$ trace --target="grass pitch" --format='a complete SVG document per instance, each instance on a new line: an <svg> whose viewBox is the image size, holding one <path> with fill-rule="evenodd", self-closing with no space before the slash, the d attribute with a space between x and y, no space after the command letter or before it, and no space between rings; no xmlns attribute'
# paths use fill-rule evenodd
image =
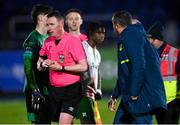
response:
<svg viewBox="0 0 180 125"><path fill-rule="evenodd" d="M0 101L0 124L26 124L31 123L27 121L26 114L26 108L25 101L23 100L8 100L6 101ZM114 116L115 113L113 113L109 111L107 105L108 101L107 99L103 99L100 101L98 101L98 104L102 121L105 124L112 124ZM75 120L74 123L78 124L79 122L79 120Z"/></svg>

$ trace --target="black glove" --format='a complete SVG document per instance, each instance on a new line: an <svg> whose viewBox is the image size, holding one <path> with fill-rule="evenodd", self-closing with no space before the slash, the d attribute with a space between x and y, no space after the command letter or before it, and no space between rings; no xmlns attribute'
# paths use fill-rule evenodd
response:
<svg viewBox="0 0 180 125"><path fill-rule="evenodd" d="M43 106L42 105L45 101L45 99L40 92L39 89L34 89L31 96L32 105L32 109L37 112L38 110L39 112L42 107L39 106Z"/></svg>
<svg viewBox="0 0 180 125"><path fill-rule="evenodd" d="M95 94L95 100L101 100L102 96L101 91L97 91Z"/></svg>

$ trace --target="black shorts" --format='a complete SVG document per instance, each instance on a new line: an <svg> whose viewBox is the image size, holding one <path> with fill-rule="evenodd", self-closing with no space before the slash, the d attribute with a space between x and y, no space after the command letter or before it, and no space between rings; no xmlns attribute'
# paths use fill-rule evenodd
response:
<svg viewBox="0 0 180 125"><path fill-rule="evenodd" d="M53 87L53 85L50 89L50 93L49 97L50 97L51 116L51 120L55 122L57 122L59 121L59 117L61 112L67 113L73 116L74 116L75 110L77 109L78 105L79 104L82 97L82 93L81 84L80 82L77 82L70 85L63 87Z"/></svg>

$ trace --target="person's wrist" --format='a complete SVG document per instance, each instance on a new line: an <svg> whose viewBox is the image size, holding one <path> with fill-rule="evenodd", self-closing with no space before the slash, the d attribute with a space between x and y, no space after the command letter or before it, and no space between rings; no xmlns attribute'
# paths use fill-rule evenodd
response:
<svg viewBox="0 0 180 125"><path fill-rule="evenodd" d="M42 61L40 64L40 67L45 68L47 67L43 66L46 64L44 64L45 62L46 61Z"/></svg>
<svg viewBox="0 0 180 125"><path fill-rule="evenodd" d="M40 64L41 69L42 67L42 71L45 71L47 69L44 65L45 61L42 61Z"/></svg>
<svg viewBox="0 0 180 125"><path fill-rule="evenodd" d="M116 98L112 96L111 95L110 99L116 102Z"/></svg>
<svg viewBox="0 0 180 125"><path fill-rule="evenodd" d="M33 87L35 88L32 88L32 92L39 92L39 89L37 87Z"/></svg>
<svg viewBox="0 0 180 125"><path fill-rule="evenodd" d="M43 62L41 62L40 65L41 68L43 68Z"/></svg>
<svg viewBox="0 0 180 125"><path fill-rule="evenodd" d="M65 70L65 66L62 66L62 67L61 71L64 72Z"/></svg>

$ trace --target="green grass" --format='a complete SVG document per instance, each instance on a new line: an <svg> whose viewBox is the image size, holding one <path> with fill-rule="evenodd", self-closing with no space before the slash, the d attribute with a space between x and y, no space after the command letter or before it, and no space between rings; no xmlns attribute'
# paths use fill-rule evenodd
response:
<svg viewBox="0 0 180 125"><path fill-rule="evenodd" d="M0 101L0 124L10 124L17 123L17 124L24 123L22 124L28 123L26 119L26 115L25 102L23 101Z"/></svg>
<svg viewBox="0 0 180 125"><path fill-rule="evenodd" d="M25 101L23 100L10 100L8 101L0 101L0 124L24 124L31 123L27 121ZM100 101L98 101L98 105L103 124L112 124L114 117L115 113L109 111L107 105L108 101L107 99L103 99ZM114 62L117 63L116 60L116 47L114 46L110 46L108 47L103 47L99 48L99 50L101 54L102 62L107 61L109 60ZM111 93L113 89L115 84L116 78L113 78L109 79L102 79L102 87L103 93L108 92L110 92ZM79 123L79 120L75 120L74 123ZM118 104L116 104L116 109L118 106Z"/></svg>
<svg viewBox="0 0 180 125"><path fill-rule="evenodd" d="M23 100L12 100L14 101L8 100L10 101L0 101L0 124L26 124L31 123L27 121L26 116L26 112L25 101ZM103 99L100 101L98 101L98 105L99 109L103 124L112 124L114 118L115 112L110 112L107 107L108 99ZM76 120L75 118L74 122L75 124L79 124L79 120ZM117 108L119 104L119 100L116 105L116 109ZM154 123L156 123L156 121L154 118Z"/></svg>
<svg viewBox="0 0 180 125"><path fill-rule="evenodd" d="M24 124L29 123L26 118L26 110L25 101L23 100L10 100L8 101L0 101L0 124L14 124L14 123L18 124L22 123ZM98 104L103 123L109 123L111 124L113 120L114 116L115 113L108 111L107 104L108 100L102 99L104 100L99 101ZM103 46L99 48L99 50L101 54L102 62L110 60L116 62L116 50L115 46L112 46L104 47ZM112 91L114 87L115 82L115 78L111 78L113 79L107 79L109 80L102 79L102 88L104 93L107 92L112 92ZM75 120L75 123L79 123L79 121L77 120Z"/></svg>
<svg viewBox="0 0 180 125"><path fill-rule="evenodd" d="M0 124L22 124L20 123L24 124L29 123L26 118L26 112L25 101L23 100L17 100L15 101L0 101ZM113 120L114 116L115 113L113 113L109 111L108 112L107 104L108 100L104 99L100 100L102 101L98 101L98 105L99 107L100 113L103 123L107 123L111 124ZM74 124L75 123L79 123L79 120L75 120Z"/></svg>
<svg viewBox="0 0 180 125"><path fill-rule="evenodd" d="M109 61L113 62L113 65L117 65L117 58L116 47L114 44L113 46L99 47L98 49L101 55L101 66L102 68L102 64L105 62ZM103 75L102 78L102 90L108 92L112 92L113 89L115 85L116 81L117 74L114 75L116 76L109 79L103 79ZM104 72L110 72L111 70L109 69L105 69L108 70ZM112 66L109 68L113 68ZM109 65L111 65L110 63Z"/></svg>
<svg viewBox="0 0 180 125"><path fill-rule="evenodd" d="M98 106L102 120L103 123L106 124L112 124L113 122L114 117L115 113L116 112L110 112L108 109L108 105L107 107L108 102L107 98L105 101L105 99L101 101L98 101ZM116 107L118 107L118 104L116 104Z"/></svg>

